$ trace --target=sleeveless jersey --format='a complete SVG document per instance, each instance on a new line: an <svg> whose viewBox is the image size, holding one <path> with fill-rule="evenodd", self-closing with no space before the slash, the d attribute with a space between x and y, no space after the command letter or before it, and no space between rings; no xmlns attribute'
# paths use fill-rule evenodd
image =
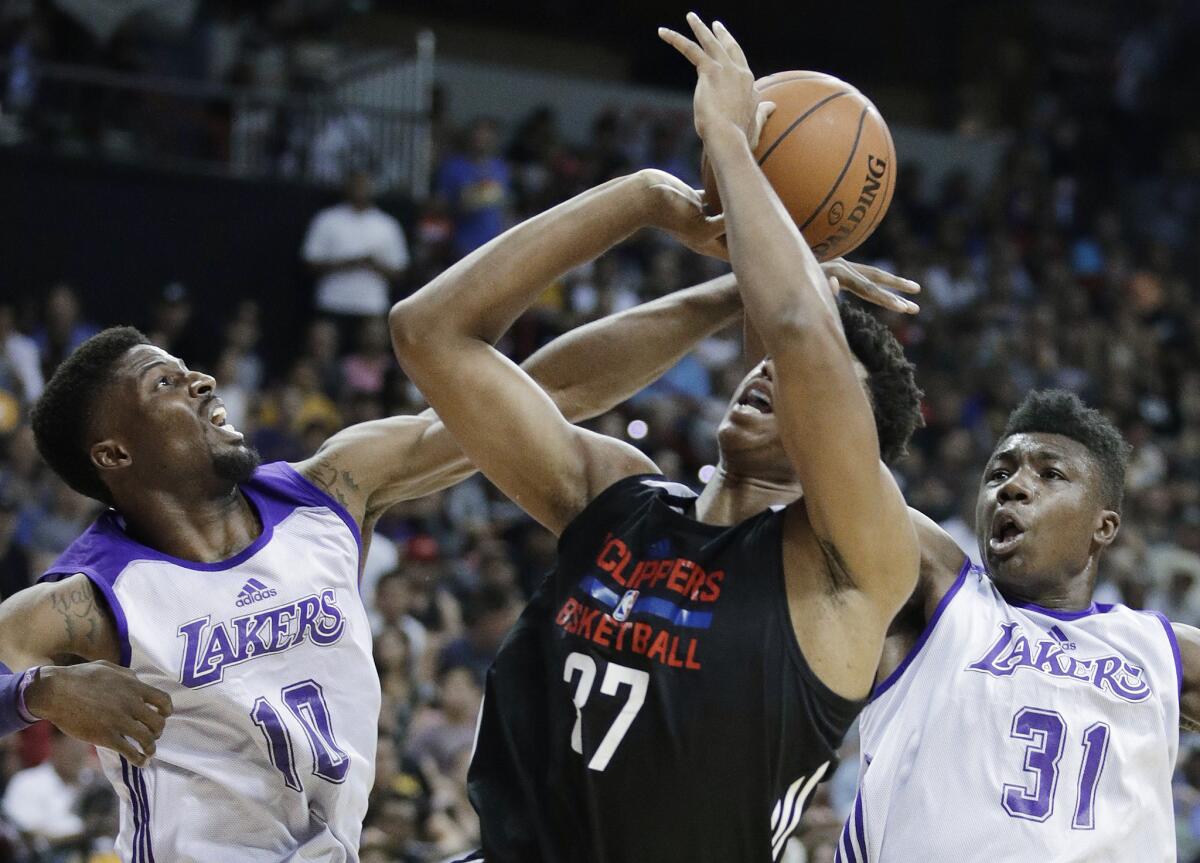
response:
<svg viewBox="0 0 1200 863"><path fill-rule="evenodd" d="M131 863L261 863L296 860L338 863L357 860L360 832L373 779L381 691L373 662L370 626L358 595L360 540L356 524L342 507L285 463L262 466L241 489L258 513L263 532L250 546L226 562L207 564L176 559L137 543L125 533L116 512L108 511L74 542L43 578L53 581L83 572L107 599L122 641L122 660L143 682L168 692L175 707L148 767L139 770L114 752L100 750L102 764L122 802L117 854Z"/></svg>
<svg viewBox="0 0 1200 863"><path fill-rule="evenodd" d="M860 791L842 835L837 859L845 863L973 860L1018 861L1157 863L1176 860L1171 780L1177 753L1181 662L1173 631L1160 614L1098 603L1083 611L1065 612L1006 601L983 570L964 567L905 661L876 690L861 716Z"/></svg>
<svg viewBox="0 0 1200 863"><path fill-rule="evenodd" d="M732 527L706 525L683 514L696 495L659 477L633 476L617 482L593 501L560 536L558 564L532 598L489 672L476 749L469 775L470 796L482 822L483 857L489 863L694 863L777 860L817 783L833 773L834 752L863 703L845 700L826 688L804 662L789 616L781 561L783 512L768 511Z"/></svg>

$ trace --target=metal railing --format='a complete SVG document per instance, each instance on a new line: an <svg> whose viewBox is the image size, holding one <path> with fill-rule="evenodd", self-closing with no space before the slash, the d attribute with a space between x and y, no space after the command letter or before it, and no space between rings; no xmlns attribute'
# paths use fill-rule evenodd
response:
<svg viewBox="0 0 1200 863"><path fill-rule="evenodd" d="M412 52L391 52L357 60L304 92L263 90L117 72L89 66L39 63L20 68L0 65L0 144L236 177L275 177L323 185L339 183L348 167L370 169L380 190L402 190L421 200L428 194L430 170L430 115L435 45L432 32L419 33ZM19 77L20 89L13 87L13 77Z"/></svg>

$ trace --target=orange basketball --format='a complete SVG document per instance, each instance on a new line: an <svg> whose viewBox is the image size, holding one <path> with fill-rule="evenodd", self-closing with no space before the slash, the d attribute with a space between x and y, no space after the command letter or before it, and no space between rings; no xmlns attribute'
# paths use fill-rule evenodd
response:
<svg viewBox="0 0 1200 863"><path fill-rule="evenodd" d="M895 149L888 127L874 105L854 87L830 75L808 71L785 71L762 78L756 84L764 99L775 102L777 107L765 125L755 155L763 172L820 261L843 256L861 244L878 226L892 199L896 173ZM720 213L721 205L714 176L705 160L702 169L709 213Z"/></svg>

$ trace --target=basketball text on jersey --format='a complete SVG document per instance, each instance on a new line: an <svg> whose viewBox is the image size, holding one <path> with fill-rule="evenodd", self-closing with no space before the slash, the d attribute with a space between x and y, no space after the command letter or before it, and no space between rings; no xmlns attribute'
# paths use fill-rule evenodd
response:
<svg viewBox="0 0 1200 863"><path fill-rule="evenodd" d="M1143 669L1115 654L1087 659L1069 655L1067 650L1075 646L1046 639L1034 641L1025 634L1018 623L1014 621L1001 624L999 637L982 658L968 665L966 669L982 672L998 677L1008 677L1022 668L1060 678L1078 681L1128 702L1143 702L1151 693L1151 687L1144 677Z"/></svg>
<svg viewBox="0 0 1200 863"><path fill-rule="evenodd" d="M210 627L210 615L186 623L179 627L178 636L184 640L180 683L195 690L221 681L226 668L260 657L283 652L307 641L322 647L334 644L341 638L345 628L345 619L338 605L335 590L330 588L287 604L235 617L227 623L219 621Z"/></svg>
<svg viewBox="0 0 1200 863"><path fill-rule="evenodd" d="M584 599L568 598L555 617L556 624L570 634L590 640L603 647L630 652L674 668L699 670L702 666L697 656L699 642L697 638L675 633L657 623L628 619L635 615L659 619L674 627L695 630L707 630L712 624L712 612L706 608L719 598L725 574L722 570L708 572L693 560L677 557L636 561L624 540L610 536L595 560L596 573L587 574L579 583ZM651 552L669 551L669 542L651 544ZM617 591L600 579L601 572L624 591Z"/></svg>

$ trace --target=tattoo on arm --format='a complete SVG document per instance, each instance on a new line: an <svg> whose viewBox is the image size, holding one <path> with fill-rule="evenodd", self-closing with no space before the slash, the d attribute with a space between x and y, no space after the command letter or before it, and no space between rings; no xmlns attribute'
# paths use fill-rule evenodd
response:
<svg viewBox="0 0 1200 863"><path fill-rule="evenodd" d="M1200 720L1180 715L1180 730L1187 732L1200 732Z"/></svg>
<svg viewBox="0 0 1200 863"><path fill-rule="evenodd" d="M68 592L54 594L51 598L52 607L59 613L65 625L69 642L76 647L86 644L87 648L95 648L100 634L100 611L97 607L91 585L74 588Z"/></svg>
<svg viewBox="0 0 1200 863"><path fill-rule="evenodd" d="M334 455L326 455L316 460L310 470L309 477L313 483L332 496L344 507L350 509L350 504L342 488L347 487L353 491L358 491L359 487L350 472L345 470L339 470Z"/></svg>

